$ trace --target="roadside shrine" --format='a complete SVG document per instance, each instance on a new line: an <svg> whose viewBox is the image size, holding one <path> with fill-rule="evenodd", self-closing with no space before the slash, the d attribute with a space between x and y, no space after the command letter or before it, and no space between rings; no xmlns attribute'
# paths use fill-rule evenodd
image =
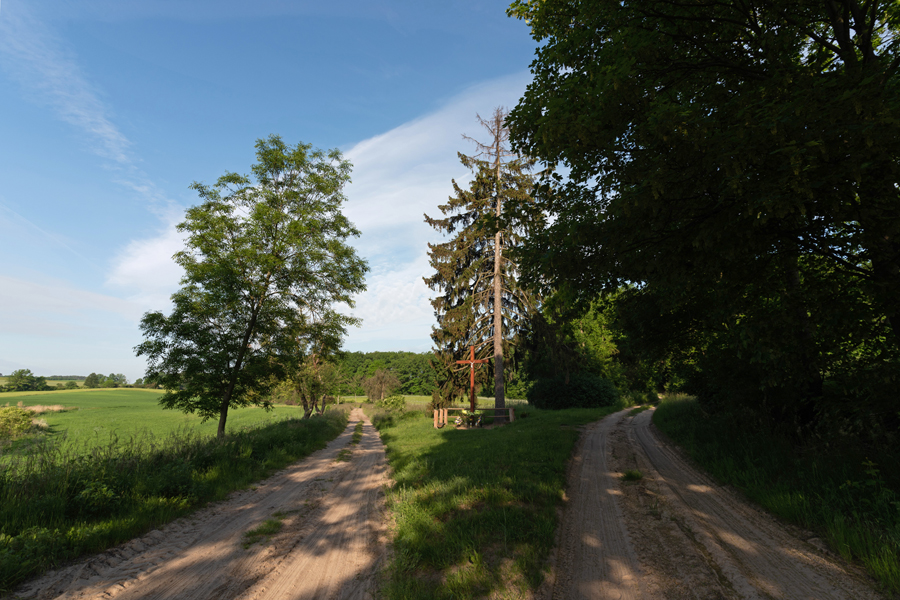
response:
<svg viewBox="0 0 900 600"><path fill-rule="evenodd" d="M476 407L475 404L475 366L489 362L489 359L475 359L474 346L470 346L470 358L467 360L457 360L456 364L468 364L470 368L470 403L469 416L474 419ZM434 410L434 428L441 428L448 423L450 411L460 411L465 412L465 409L461 407L449 407L447 408ZM495 412L508 412L509 422L514 422L514 408L486 408L480 410L491 410ZM474 420L466 424L471 426L476 424ZM480 427L480 417L478 421Z"/></svg>

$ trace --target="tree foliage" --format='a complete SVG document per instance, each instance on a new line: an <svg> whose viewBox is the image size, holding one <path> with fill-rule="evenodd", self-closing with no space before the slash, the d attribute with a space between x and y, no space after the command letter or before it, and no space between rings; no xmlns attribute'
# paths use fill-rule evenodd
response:
<svg viewBox="0 0 900 600"><path fill-rule="evenodd" d="M363 383L367 398L373 401L380 401L391 394L400 387L400 381L391 371L380 369L374 372L371 377L366 378Z"/></svg>
<svg viewBox="0 0 900 600"><path fill-rule="evenodd" d="M8 376L6 387L7 391L39 391L53 389L47 384L45 376L35 376L30 369L19 369L14 371Z"/></svg>
<svg viewBox="0 0 900 600"><path fill-rule="evenodd" d="M433 374L429 360L432 353L394 352L343 352L334 359L344 375L340 390L341 395L366 395L362 382L380 369L391 371L400 382L398 393L408 395L430 395L433 388Z"/></svg>
<svg viewBox="0 0 900 600"><path fill-rule="evenodd" d="M336 303L353 304L352 295L365 289L363 279L368 266L345 241L360 234L341 212L344 185L349 181L350 165L336 149L326 153L302 142L291 148L275 135L256 141L257 161L252 167L254 178L227 172L212 187L196 182L191 186L204 202L189 209L178 229L186 235L186 247L174 257L185 272L180 289L172 296L173 310L168 316L158 311L145 314L140 324L146 339L135 351L149 360L145 380L163 385L167 390L160 403L165 407L196 413L205 419L219 417L218 435L223 436L228 409L255 404L269 406L267 391L311 350L338 349L346 327L358 321L335 311Z"/></svg>
<svg viewBox="0 0 900 600"><path fill-rule="evenodd" d="M336 364L323 359L321 355L314 353L309 353L294 372L290 380L302 407L304 408L304 418L308 418L314 414L323 414L329 398L336 395L342 382L342 375Z"/></svg>
<svg viewBox="0 0 900 600"><path fill-rule="evenodd" d="M782 420L809 424L829 393L867 399L867 411L886 417L893 413L887 404L873 405L874 389L861 382L896 381L900 309L900 203L900 98L897 79L900 9L889 1L742 1L708 2L547 0L514 2L510 14L526 19L541 46L531 69L535 77L509 119L515 146L533 157L570 170L544 182L535 194L556 219L531 244L524 263L531 280L570 288L586 299L633 284L623 303L623 321L657 353L682 356L695 366L694 385L707 397L724 398L730 379Z"/></svg>
<svg viewBox="0 0 900 600"><path fill-rule="evenodd" d="M434 399L439 403L449 402L468 377L468 368L460 368L454 361L469 357L468 346L475 346L477 358L493 357L494 390L497 407L503 407L503 390L504 356L509 356L509 346L535 307L534 296L519 284L519 268L511 255L529 231L542 225L541 212L532 210L531 193L533 186L533 161L508 149L508 130L505 124L506 112L498 107L489 121L478 117L491 136L491 143L477 144L481 153L473 157L459 153L460 162L475 174L467 190L452 182L455 194L440 209L444 218L436 219L425 215L425 222L451 239L443 243L429 245L430 265L436 272L424 282L439 294L432 302L437 320L431 336L435 346L436 378L437 394L446 396ZM478 369L478 381L483 384L491 373L489 369ZM508 203L516 212L503 208Z"/></svg>

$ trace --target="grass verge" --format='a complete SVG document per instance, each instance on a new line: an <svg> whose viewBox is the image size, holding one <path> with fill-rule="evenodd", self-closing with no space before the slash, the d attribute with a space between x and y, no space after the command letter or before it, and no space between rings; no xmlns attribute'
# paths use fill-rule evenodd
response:
<svg viewBox="0 0 900 600"><path fill-rule="evenodd" d="M385 573L382 592L385 599L426 599L494 597L520 597L537 588L543 579L546 559L554 544L558 508L565 488L567 464L579 435L579 426L598 420L618 408L578 409L543 411L531 408L518 409L516 422L494 429L455 430L451 427L433 429L431 416L421 411L376 415L373 421L380 430L396 484L388 493L387 502L396 523L393 558Z"/></svg>
<svg viewBox="0 0 900 600"><path fill-rule="evenodd" d="M329 411L325 416L302 420L286 420L258 428L236 431L220 441L189 430L163 438L149 435L111 440L107 445L94 447L86 454L74 448L47 443L30 446L29 451L9 458L0 474L0 593L5 593L20 582L62 562L87 553L101 551L139 535L250 484L325 446L344 429L348 417L344 411Z"/></svg>
<svg viewBox="0 0 900 600"><path fill-rule="evenodd" d="M674 441L683 447L696 462L720 481L737 487L750 499L784 520L818 533L845 559L860 561L888 594L900 594L900 498L885 482L880 466L853 447L834 448L830 450L798 448L771 432L760 422L748 423L749 416L729 413L707 414L694 399L682 397L663 401L653 416L653 423ZM896 469L897 457L895 451L892 459L886 454L878 457L884 466Z"/></svg>

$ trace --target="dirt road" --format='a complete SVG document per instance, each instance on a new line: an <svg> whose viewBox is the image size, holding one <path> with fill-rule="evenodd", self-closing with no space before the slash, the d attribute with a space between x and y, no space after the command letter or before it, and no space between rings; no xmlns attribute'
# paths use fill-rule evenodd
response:
<svg viewBox="0 0 900 600"><path fill-rule="evenodd" d="M650 423L650 410L631 417L625 411L607 417L584 432L569 472L569 492L551 577L537 596L556 599L750 599L763 598L825 600L866 600L879 598L863 574L823 549L820 540L777 522L697 471L674 449L661 442ZM627 470L639 470L644 477L635 482L624 482L622 476Z"/></svg>
<svg viewBox="0 0 900 600"><path fill-rule="evenodd" d="M360 409L352 411L347 429L328 446L251 489L112 550L72 566L45 575L17 590L16 597L42 599L114 598L118 600L147 599L203 599L280 600L308 598L372 598L376 567L384 552L383 541L382 486L386 481L384 448L376 431ZM283 520L282 530L265 540L246 547L245 533L274 516ZM363 421L363 435L357 447L350 444L356 422ZM337 460L342 449L353 448L348 461Z"/></svg>

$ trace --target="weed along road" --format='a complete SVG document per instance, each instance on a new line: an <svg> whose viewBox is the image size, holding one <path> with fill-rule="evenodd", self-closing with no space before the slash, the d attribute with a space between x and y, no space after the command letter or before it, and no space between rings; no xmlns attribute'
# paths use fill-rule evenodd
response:
<svg viewBox="0 0 900 600"><path fill-rule="evenodd" d="M661 441L651 424L651 410L633 416L622 410L589 427L584 431L569 471L568 496L551 576L537 596L556 599L749 599L858 600L879 598L863 573L822 548L812 534L787 528L696 470L673 449Z"/></svg>
<svg viewBox="0 0 900 600"><path fill-rule="evenodd" d="M347 429L326 447L256 486L210 507L114 549L34 580L15 592L16 597L41 598L192 599L214 599L271 600L309 598L371 598L379 559L384 556L382 488L386 481L384 449L379 436L361 410L353 410Z"/></svg>

